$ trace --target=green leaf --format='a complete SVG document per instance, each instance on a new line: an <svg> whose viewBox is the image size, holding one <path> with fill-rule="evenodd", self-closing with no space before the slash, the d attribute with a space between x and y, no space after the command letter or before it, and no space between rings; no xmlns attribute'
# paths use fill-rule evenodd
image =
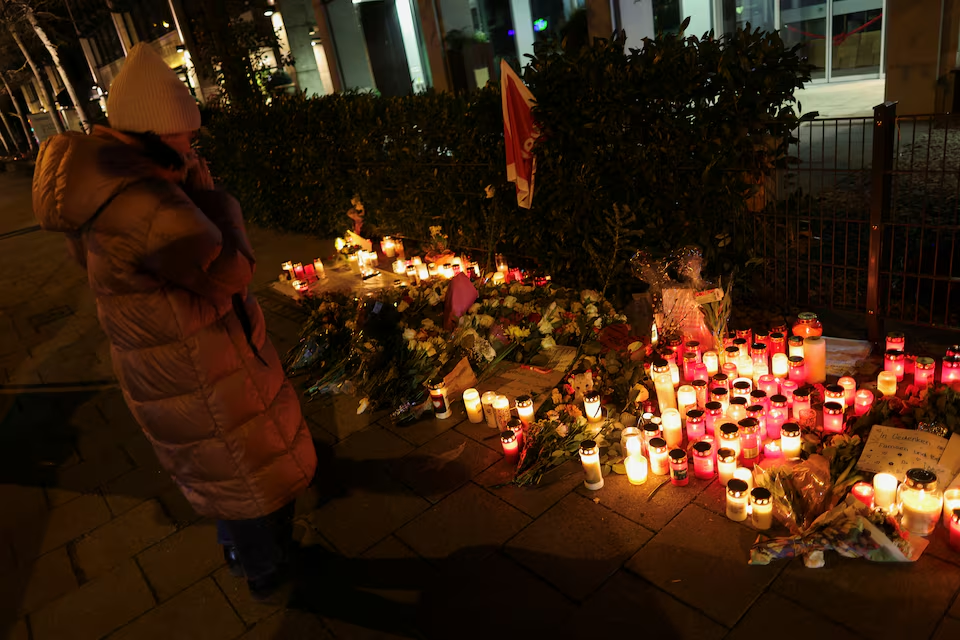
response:
<svg viewBox="0 0 960 640"><path fill-rule="evenodd" d="M612 471L617 474L622 475L626 475L626 466L622 463L612 465Z"/></svg>

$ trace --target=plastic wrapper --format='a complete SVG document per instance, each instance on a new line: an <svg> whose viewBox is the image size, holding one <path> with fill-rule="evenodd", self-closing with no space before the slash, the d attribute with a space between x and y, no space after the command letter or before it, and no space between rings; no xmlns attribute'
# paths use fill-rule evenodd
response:
<svg viewBox="0 0 960 640"><path fill-rule="evenodd" d="M774 516L776 520L787 528L791 533L796 535L808 529L816 519L828 509L832 491L832 487L829 462L821 455L814 455L801 462L782 461L773 465L762 465L755 467L753 472L755 485L766 488L771 491Z"/></svg>
<svg viewBox="0 0 960 640"><path fill-rule="evenodd" d="M634 276L649 284L655 320L661 335L696 340L705 345L714 345L713 334L707 326L695 294L710 286L702 277L703 258L700 249L694 246L688 246L675 251L668 258L656 259L644 251L638 251L631 260L631 266Z"/></svg>

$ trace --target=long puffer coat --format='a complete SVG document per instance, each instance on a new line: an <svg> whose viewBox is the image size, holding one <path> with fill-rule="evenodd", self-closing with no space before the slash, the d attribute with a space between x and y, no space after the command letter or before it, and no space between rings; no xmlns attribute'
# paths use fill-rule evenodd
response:
<svg viewBox="0 0 960 640"><path fill-rule="evenodd" d="M173 182L157 177L163 173L134 146L120 141L116 133L100 128L92 135L69 133L56 136L42 144L33 182L34 211L43 229L67 233L74 256L85 266L96 298L100 323L110 341L113 366L130 409L154 447L160 461L200 515L230 520L249 519L269 514L295 498L312 481L317 455L304 421L297 394L285 376L279 359L266 334L262 310L247 289L253 273L253 259L236 200L213 190L188 195Z"/></svg>

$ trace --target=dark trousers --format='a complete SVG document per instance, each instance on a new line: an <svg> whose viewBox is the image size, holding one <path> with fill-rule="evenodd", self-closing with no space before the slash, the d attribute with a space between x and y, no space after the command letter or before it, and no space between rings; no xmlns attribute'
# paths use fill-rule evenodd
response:
<svg viewBox="0 0 960 640"><path fill-rule="evenodd" d="M269 515L247 520L217 520L218 542L223 545L231 545L235 547L237 556L248 580L259 580L279 570L281 565L287 561L292 544L292 533L295 502L291 502Z"/></svg>

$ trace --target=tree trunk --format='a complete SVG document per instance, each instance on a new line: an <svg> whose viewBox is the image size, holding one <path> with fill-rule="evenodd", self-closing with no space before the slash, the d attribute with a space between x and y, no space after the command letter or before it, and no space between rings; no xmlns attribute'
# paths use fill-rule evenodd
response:
<svg viewBox="0 0 960 640"><path fill-rule="evenodd" d="M33 28L36 34L47 50L59 74L60 74L75 109L82 128L85 133L89 133L91 129L86 113L73 85L62 65L57 48L50 40L42 27L37 20L32 8L28 6L25 9L25 14L28 21Z"/></svg>
<svg viewBox="0 0 960 640"><path fill-rule="evenodd" d="M64 133L64 128L58 116L56 108L53 105L45 84L34 61L32 56L24 45L18 33L14 24L10 23L8 28L15 42L20 49L32 71L37 82L42 106L46 109L58 133Z"/></svg>
<svg viewBox="0 0 960 640"><path fill-rule="evenodd" d="M7 142L6 136L0 131L0 142L2 142L8 156L11 154L11 149ZM6 116L0 111L0 116L3 120L7 127L6 127L9 133L9 126L7 123Z"/></svg>
<svg viewBox="0 0 960 640"><path fill-rule="evenodd" d="M28 145L28 150L35 149L37 148L35 139L28 124L27 120L23 113L18 101L11 90L9 85L3 72L0 72L0 81L2 81L4 87L14 105L15 110L21 122Z"/></svg>

